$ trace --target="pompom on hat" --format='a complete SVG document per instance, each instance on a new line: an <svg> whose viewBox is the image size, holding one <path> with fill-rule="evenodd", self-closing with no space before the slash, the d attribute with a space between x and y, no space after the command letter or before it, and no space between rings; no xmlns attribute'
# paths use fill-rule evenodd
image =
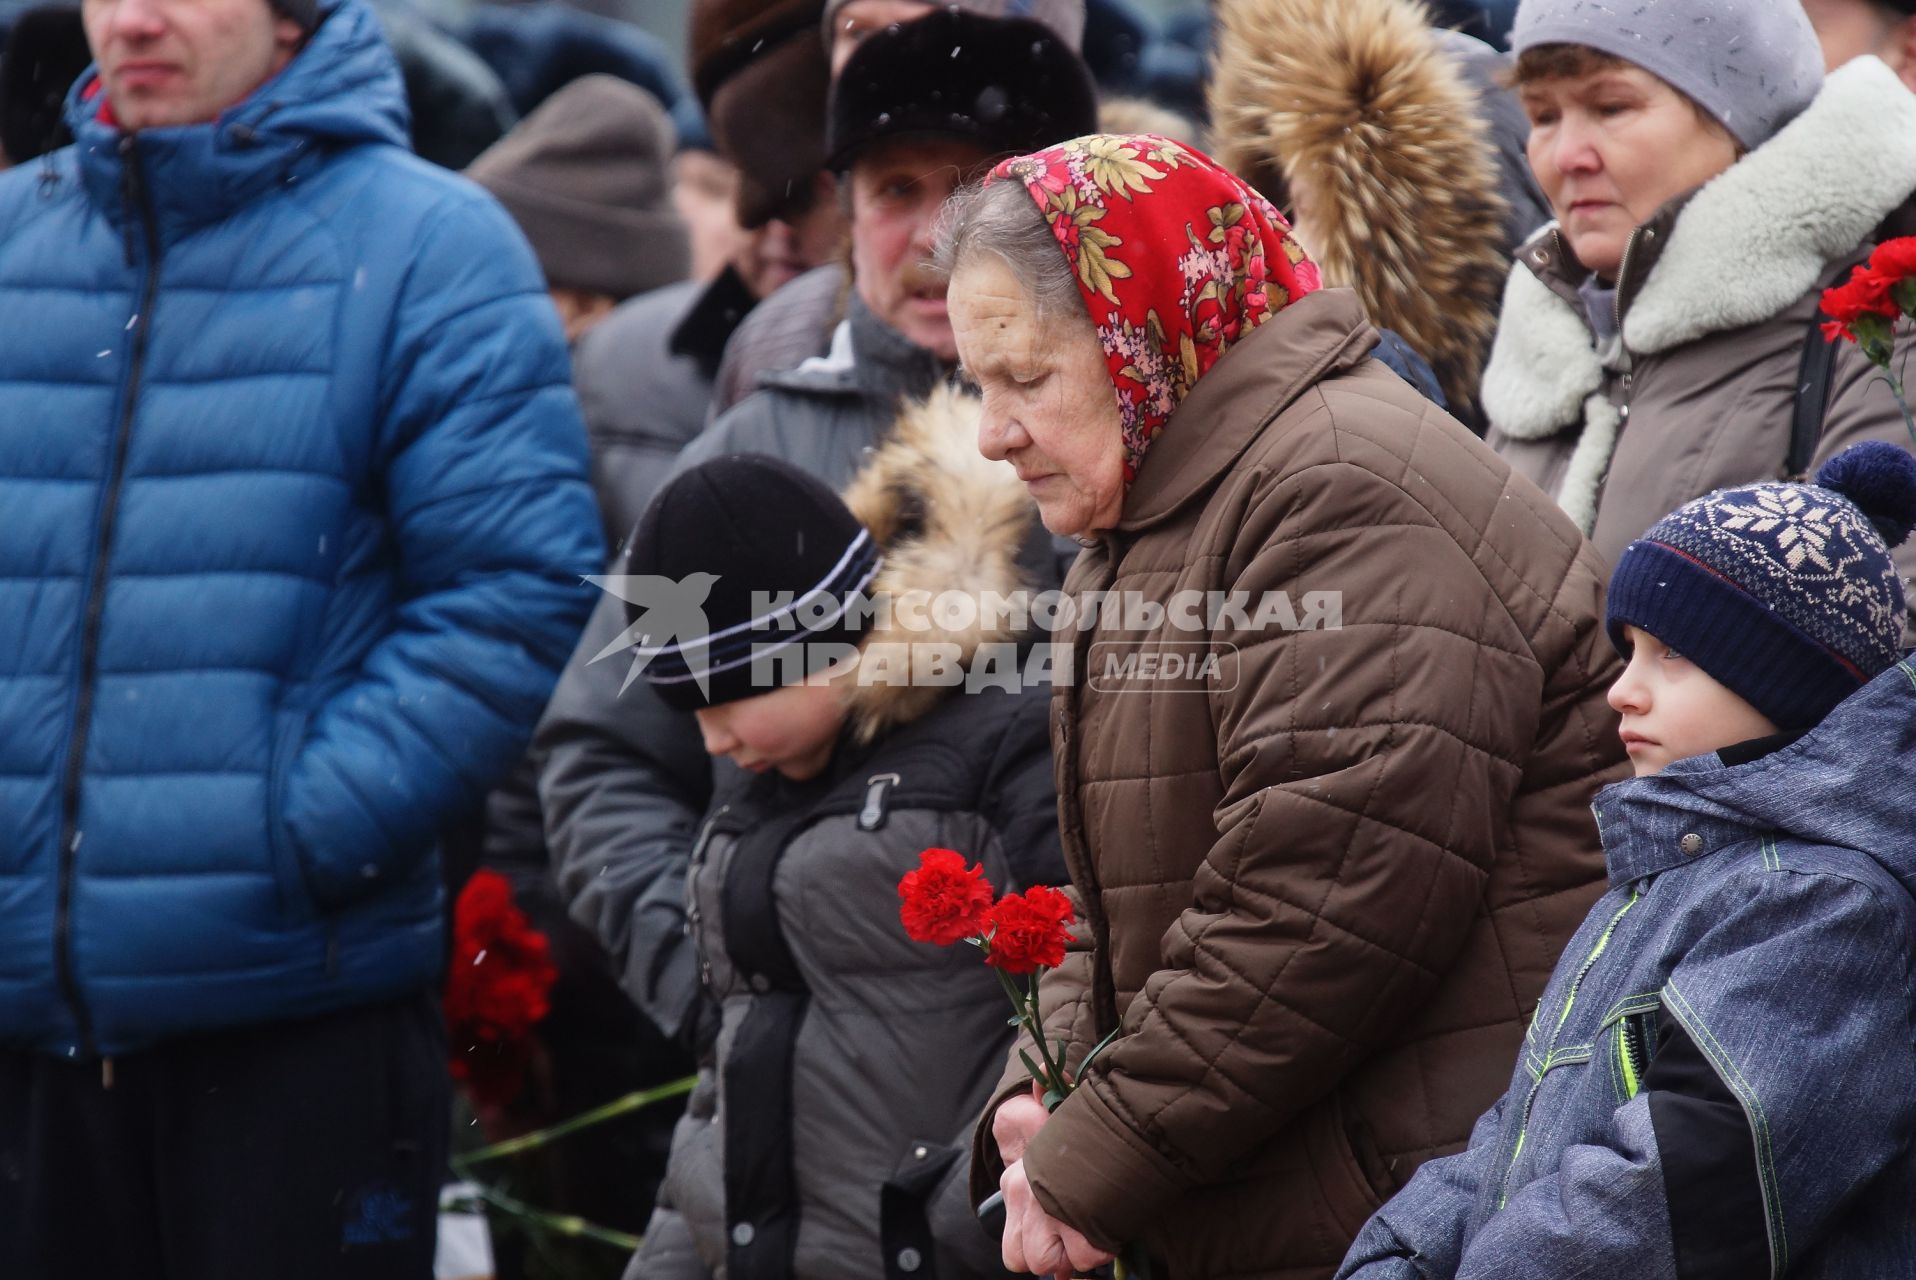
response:
<svg viewBox="0 0 1916 1280"><path fill-rule="evenodd" d="M1824 463L1813 483L1770 482L1717 491L1682 506L1626 548L1612 576L1605 623L1614 645L1628 657L1624 627L1634 626L1672 647L1785 731L1811 728L1848 695L1899 660L1907 612L1905 586L1889 553L1916 529L1916 457L1890 442L1870 441L1853 446Z"/></svg>

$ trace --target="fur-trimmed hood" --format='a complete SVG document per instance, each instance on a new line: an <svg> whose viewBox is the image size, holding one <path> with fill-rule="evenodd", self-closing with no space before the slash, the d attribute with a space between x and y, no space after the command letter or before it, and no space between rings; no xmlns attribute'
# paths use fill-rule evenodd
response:
<svg viewBox="0 0 1916 1280"><path fill-rule="evenodd" d="M1853 256L1916 191L1916 98L1880 60L1865 56L1833 72L1809 107L1768 141L1702 187L1665 208L1638 233L1643 267L1622 283L1622 344L1633 357L1662 355L1699 339L1768 322L1826 283L1834 265ZM1602 483L1618 441L1622 417L1603 392L1606 375L1593 332L1576 294L1579 272L1550 224L1522 248L1505 288L1502 315L1483 383L1483 404L1496 434L1511 441L1541 441L1578 428L1576 444L1558 492L1559 502L1587 532L1594 526Z"/></svg>
<svg viewBox="0 0 1916 1280"><path fill-rule="evenodd" d="M884 562L869 590L876 599L890 601L891 609L866 636L864 645L909 644L914 678L930 659L924 644L956 644L967 669L983 644L1017 642L1021 636L981 609L971 611L971 625L956 629L939 626L927 604L942 593L960 592L979 602L988 592L1005 597L1039 589L1019 563L1020 552L1036 526L1037 508L1009 463L985 459L975 447L981 405L976 397L942 387L924 401L906 405L889 437L846 489L843 500L883 550ZM857 685L852 693L852 724L857 741L865 743L932 710L952 689L914 680L908 684L881 682ZM901 625L905 616L924 627Z"/></svg>
<svg viewBox="0 0 1916 1280"><path fill-rule="evenodd" d="M1497 159L1476 94L1456 60L1443 51L1420 0L1228 0L1217 7L1220 24L1210 97L1215 157L1284 206L1306 195L1299 219L1300 238L1331 284L1354 288L1375 324L1395 331L1432 365L1451 404L1467 410L1478 398L1478 380L1496 323L1498 298L1508 261L1503 252L1505 205Z"/></svg>

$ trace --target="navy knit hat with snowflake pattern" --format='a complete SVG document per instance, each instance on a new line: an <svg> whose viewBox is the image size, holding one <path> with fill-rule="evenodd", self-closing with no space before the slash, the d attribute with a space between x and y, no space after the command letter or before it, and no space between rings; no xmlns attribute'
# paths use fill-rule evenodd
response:
<svg viewBox="0 0 1916 1280"><path fill-rule="evenodd" d="M1611 580L1606 623L1613 644L1628 658L1624 627L1634 625L1680 653L1785 731L1811 728L1848 695L1899 660L1906 615L1905 589L1888 549L1903 542L1916 524L1916 457L1897 445L1876 441L1855 445L1826 462L1813 483L1770 482L1720 490L1679 507L1624 550Z"/></svg>

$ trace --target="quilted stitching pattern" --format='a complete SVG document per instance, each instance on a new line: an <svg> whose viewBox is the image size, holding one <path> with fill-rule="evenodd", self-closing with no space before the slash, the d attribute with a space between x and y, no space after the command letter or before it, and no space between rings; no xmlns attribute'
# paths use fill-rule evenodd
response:
<svg viewBox="0 0 1916 1280"><path fill-rule="evenodd" d="M1096 1239L1128 1238L1162 1212L1177 1274L1248 1273L1276 1259L1334 1266L1363 1208L1347 1230L1317 1220L1326 1151L1349 1153L1355 1126L1399 1183L1428 1155L1461 1146L1477 1113L1494 1099L1555 956L1600 888L1601 857L1586 805L1621 758L1602 698L1615 662L1600 634L1601 574L1593 555L1544 497L1389 375L1367 364L1320 381L1269 421L1199 502L1080 560L1069 589L1134 591L1161 602L1174 591L1341 591L1342 630L1213 634L1222 673L1202 686L1104 693L1083 678L1067 695L1075 743L1060 742L1060 782L1083 813L1083 835L1067 830L1067 855L1110 944L1086 963L1096 1024L1071 1023L1077 1053L1120 1015L1125 1029L1084 1098L1057 1114L1029 1160L1040 1194ZM1255 372L1238 356L1245 403L1282 377L1283 336L1258 334L1267 367ZM1123 654L1183 637L1118 631L1106 619L1088 641ZM1265 1208L1233 1220L1211 1209L1256 1186Z"/></svg>
<svg viewBox="0 0 1916 1280"><path fill-rule="evenodd" d="M284 76L232 115L256 114L254 142L239 146L221 125L162 131L139 143L161 256L155 306L142 317L144 248L122 204L115 139L75 94L76 147L0 177L0 726L0 1036L59 1053L78 1046L78 1025L54 981L55 898L67 755L80 730L82 635L96 557L108 557L80 783L70 951L101 1052L121 1052L177 1032L315 1013L417 988L440 966L436 830L516 757L590 601L574 576L598 564L596 525L564 351L536 266L504 213L470 186L404 154L402 85L370 10L343 0ZM111 546L100 537L123 410L132 414ZM131 347L145 327L144 372L133 400Z"/></svg>

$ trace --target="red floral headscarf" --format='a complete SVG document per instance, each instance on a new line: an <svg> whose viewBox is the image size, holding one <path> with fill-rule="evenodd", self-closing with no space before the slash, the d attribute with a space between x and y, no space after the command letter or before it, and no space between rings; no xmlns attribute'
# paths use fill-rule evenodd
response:
<svg viewBox="0 0 1916 1280"><path fill-rule="evenodd" d="M1267 200L1209 158L1172 140L1152 135L1091 135L998 164L987 181L1009 176L1021 182L1042 211L1075 270L1083 300L1100 337L1121 410L1127 488L1156 434L1194 384L1230 346L1295 299L1321 288L1320 273L1291 235L1289 224Z"/></svg>

